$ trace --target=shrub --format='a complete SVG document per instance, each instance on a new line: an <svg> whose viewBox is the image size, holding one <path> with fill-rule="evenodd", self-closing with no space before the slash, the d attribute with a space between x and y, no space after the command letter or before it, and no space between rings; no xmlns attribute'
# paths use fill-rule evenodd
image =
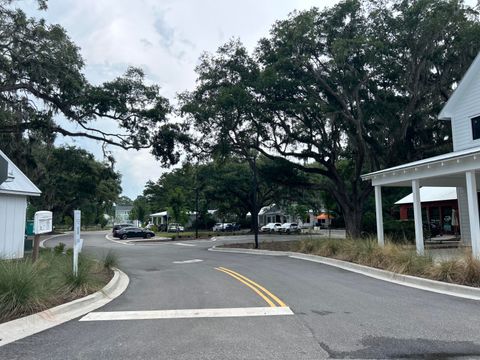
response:
<svg viewBox="0 0 480 360"><path fill-rule="evenodd" d="M454 283L461 281L460 279L463 277L464 267L461 260L457 259L450 260L446 260L434 265L428 270L428 274L429 278L436 280Z"/></svg>
<svg viewBox="0 0 480 360"><path fill-rule="evenodd" d="M466 285L475 286L480 286L480 260L474 258L471 254L467 254L463 260L464 265L464 269L462 273L463 277L461 278L462 284Z"/></svg>
<svg viewBox="0 0 480 360"><path fill-rule="evenodd" d="M65 243L60 242L59 244L55 246L53 250L54 250L54 253L58 255L63 253L65 249L66 245Z"/></svg>
<svg viewBox="0 0 480 360"><path fill-rule="evenodd" d="M48 289L40 278L42 274L37 266L29 260L13 260L11 261L0 261L0 321L7 320L15 315L21 316L25 314L42 310L46 308L46 295Z"/></svg>
<svg viewBox="0 0 480 360"><path fill-rule="evenodd" d="M118 266L118 258L116 254L114 252L110 251L105 255L103 262L104 267L108 269L111 269Z"/></svg>
<svg viewBox="0 0 480 360"><path fill-rule="evenodd" d="M68 248L65 252L68 257L69 255L69 257L73 256L73 250L72 248Z"/></svg>
<svg viewBox="0 0 480 360"><path fill-rule="evenodd" d="M68 292L72 292L76 295L89 293L98 289L99 281L95 274L98 270L98 264L93 260L88 258L81 254L79 254L78 261L78 271L77 275L73 275L73 259L69 258L64 264L62 272L63 278L63 284L65 285Z"/></svg>

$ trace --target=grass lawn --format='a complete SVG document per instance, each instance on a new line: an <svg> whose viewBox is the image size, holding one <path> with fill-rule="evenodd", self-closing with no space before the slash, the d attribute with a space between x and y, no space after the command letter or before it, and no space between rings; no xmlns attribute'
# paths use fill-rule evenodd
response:
<svg viewBox="0 0 480 360"><path fill-rule="evenodd" d="M0 323L35 313L72 300L88 295L101 289L109 282L113 275L111 267L116 265L116 257L110 253L101 261L97 261L84 255L80 254L79 259L78 276L72 276L72 254L64 255L59 248L55 250L42 250L38 259L34 264L29 256L22 259L0 261Z"/></svg>
<svg viewBox="0 0 480 360"><path fill-rule="evenodd" d="M384 247L380 247L375 238L354 240L350 239L308 239L297 241L271 242L263 242L259 244L259 249L298 252L323 256L356 263L402 274L424 277L430 279L470 286L480 287L480 261L472 257L471 251L466 251L462 257L450 260L445 260L441 262L434 262L431 256L423 256L417 255L415 249L410 245L399 245L388 241ZM254 248L252 243L246 244L228 244L223 247L246 248Z"/></svg>

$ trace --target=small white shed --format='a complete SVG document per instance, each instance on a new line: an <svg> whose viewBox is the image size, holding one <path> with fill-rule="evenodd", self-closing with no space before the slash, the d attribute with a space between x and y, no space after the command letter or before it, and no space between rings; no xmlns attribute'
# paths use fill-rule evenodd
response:
<svg viewBox="0 0 480 360"><path fill-rule="evenodd" d="M23 172L19 170L13 162L0 150L0 259L22 258L24 255L24 239L26 219L27 199L28 196L39 196L41 192L27 177Z"/></svg>

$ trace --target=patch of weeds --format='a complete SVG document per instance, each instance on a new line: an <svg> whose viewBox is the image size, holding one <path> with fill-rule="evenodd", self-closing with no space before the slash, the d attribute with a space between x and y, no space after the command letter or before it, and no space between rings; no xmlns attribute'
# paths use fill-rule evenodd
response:
<svg viewBox="0 0 480 360"><path fill-rule="evenodd" d="M56 245L53 249L54 253L58 255L62 254L64 252L66 245L65 243L60 242L60 243Z"/></svg>

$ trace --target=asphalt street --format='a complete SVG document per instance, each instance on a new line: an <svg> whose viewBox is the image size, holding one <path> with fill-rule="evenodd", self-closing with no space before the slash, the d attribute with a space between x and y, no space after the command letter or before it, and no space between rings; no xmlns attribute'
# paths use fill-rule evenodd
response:
<svg viewBox="0 0 480 360"><path fill-rule="evenodd" d="M130 276L130 285L124 294L95 312L118 313L135 311L144 315L145 311L199 309L242 309L261 308L271 306L247 283L260 285L272 295L266 297L273 301L274 297L285 303L294 314L285 316L249 316L206 318L141 318L134 320L81 321L76 319L46 331L0 347L0 359L312 359L335 358L419 358L442 359L458 357L480 358L480 304L477 302L410 288L378 280L325 265L281 256L266 256L212 252L208 248L223 242L252 241L249 237L221 237L216 240L179 241L151 244L124 245L107 240L104 232L82 233L86 251L100 257L112 250L119 256L119 267ZM59 242L70 243L71 234L44 242L50 248ZM264 236L268 240L278 238Z"/></svg>

